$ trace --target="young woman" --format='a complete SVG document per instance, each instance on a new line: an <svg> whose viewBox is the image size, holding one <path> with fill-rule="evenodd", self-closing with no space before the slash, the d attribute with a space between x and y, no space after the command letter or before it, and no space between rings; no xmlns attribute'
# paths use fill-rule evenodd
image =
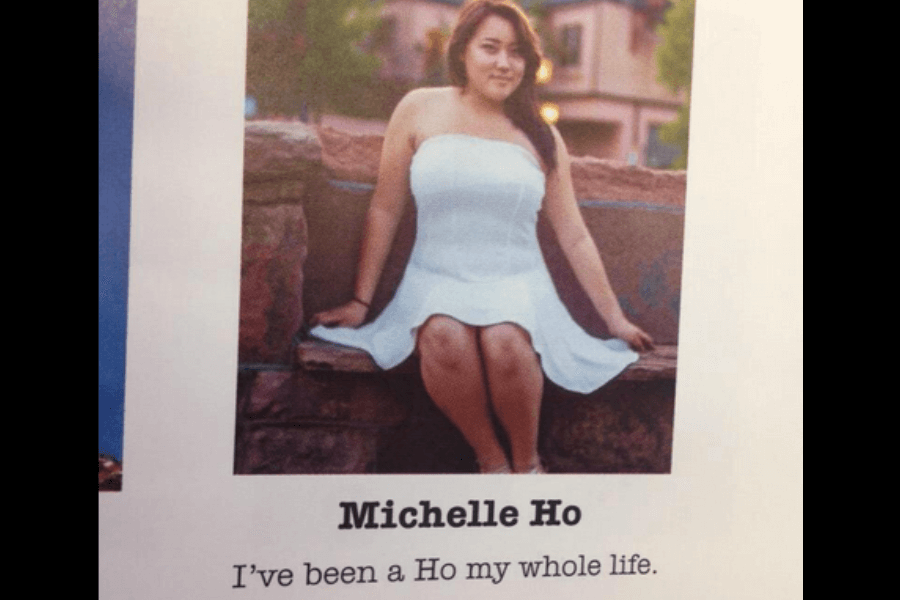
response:
<svg viewBox="0 0 900 600"><path fill-rule="evenodd" d="M558 132L541 121L535 101L535 75L541 60L538 39L522 10L507 0L474 0L464 5L449 43L448 58L453 87L413 90L398 104L386 130L377 186L368 212L353 300L313 317L313 336L367 350L382 369L396 366L416 350L426 391L472 446L482 473L543 473L537 445L543 374L562 387L585 394L600 387L637 359L636 351L652 349L652 339L624 316L608 281L600 255L586 227L575 200L568 153ZM543 260L536 234L537 212L543 208L578 279L616 340L601 340L588 335L572 319L558 297ZM410 189L417 205L417 236L409 264L394 298L376 320L362 327ZM507 457L491 422L492 410L509 437L511 457Z"/></svg>

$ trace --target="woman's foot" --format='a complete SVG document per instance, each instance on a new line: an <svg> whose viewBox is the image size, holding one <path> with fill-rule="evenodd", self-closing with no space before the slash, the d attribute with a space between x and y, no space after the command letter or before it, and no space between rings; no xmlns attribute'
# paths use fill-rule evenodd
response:
<svg viewBox="0 0 900 600"><path fill-rule="evenodd" d="M482 474L509 474L512 472L510 468L508 462L502 462L484 465L479 464L479 472Z"/></svg>
<svg viewBox="0 0 900 600"><path fill-rule="evenodd" d="M518 474L544 474L547 472L543 466L541 461L539 458L525 466L521 467L515 466L514 472Z"/></svg>

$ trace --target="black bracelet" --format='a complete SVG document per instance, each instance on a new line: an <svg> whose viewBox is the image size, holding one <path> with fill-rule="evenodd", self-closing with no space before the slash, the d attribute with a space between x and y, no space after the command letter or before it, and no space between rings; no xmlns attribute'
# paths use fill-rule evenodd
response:
<svg viewBox="0 0 900 600"><path fill-rule="evenodd" d="M370 305L367 303L358 298L359 297L354 296L351 301L354 301L360 304L361 304L368 309L370 308Z"/></svg>

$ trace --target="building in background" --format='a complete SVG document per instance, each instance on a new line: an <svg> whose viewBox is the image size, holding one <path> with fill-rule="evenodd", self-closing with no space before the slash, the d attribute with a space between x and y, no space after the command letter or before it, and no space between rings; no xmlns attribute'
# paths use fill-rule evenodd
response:
<svg viewBox="0 0 900 600"><path fill-rule="evenodd" d="M552 105L558 113L557 125L572 155L588 155L654 167L666 167L679 151L659 141L656 132L660 125L674 120L685 97L671 92L658 81L654 51L659 42L654 30L669 4L668 0L543 0L521 3L532 12L543 39L546 53L552 64L552 76L541 88L542 100ZM381 78L394 81L406 81L420 85L438 85L446 83L443 58L446 42L463 0L386 0L378 50L382 60Z"/></svg>

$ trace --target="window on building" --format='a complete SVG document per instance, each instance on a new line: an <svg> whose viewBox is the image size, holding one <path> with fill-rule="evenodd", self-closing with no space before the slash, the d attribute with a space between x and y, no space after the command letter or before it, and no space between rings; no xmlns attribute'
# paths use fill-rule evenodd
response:
<svg viewBox="0 0 900 600"><path fill-rule="evenodd" d="M576 65L580 64L581 49L582 27L580 24L570 24L562 27L560 34L560 66L567 66Z"/></svg>

